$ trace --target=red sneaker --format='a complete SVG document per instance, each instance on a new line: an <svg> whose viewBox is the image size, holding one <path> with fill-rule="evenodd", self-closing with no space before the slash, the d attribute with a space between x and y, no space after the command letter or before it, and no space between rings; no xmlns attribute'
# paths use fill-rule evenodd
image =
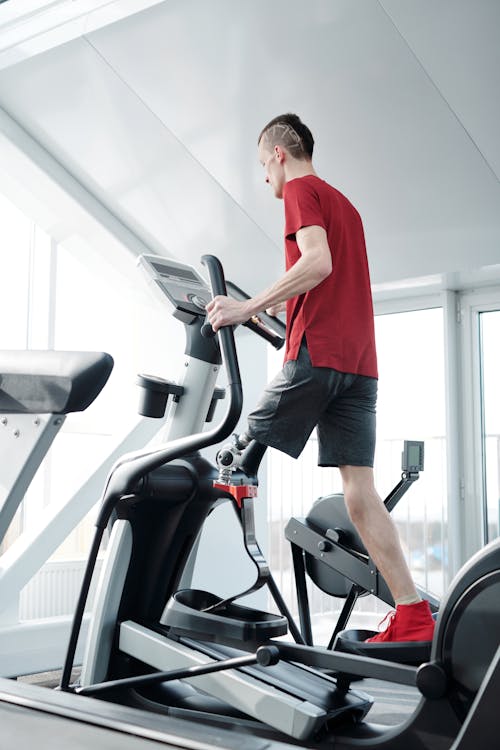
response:
<svg viewBox="0 0 500 750"><path fill-rule="evenodd" d="M408 605L397 605L396 611L389 613L390 619L387 628L383 631L365 641L371 643L415 641L432 641L435 624L428 601L424 600L422 601Z"/></svg>

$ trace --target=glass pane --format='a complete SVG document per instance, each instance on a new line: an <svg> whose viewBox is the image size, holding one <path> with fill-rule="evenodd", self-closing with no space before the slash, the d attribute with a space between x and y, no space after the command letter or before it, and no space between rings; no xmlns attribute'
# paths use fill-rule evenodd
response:
<svg viewBox="0 0 500 750"><path fill-rule="evenodd" d="M401 478L401 457L404 439L425 441L425 467L418 480L398 504L393 513L415 581L438 596L446 588L447 526L445 403L443 310L436 308L375 317L379 370L379 393L377 413L377 447L375 459L375 479L380 496L385 497ZM314 433L297 462L274 450L269 451L269 535L270 563L279 585L291 607L296 607L292 565L289 546L284 537L283 529L291 516L304 517L317 497L341 491L340 475L337 469L317 467L317 441ZM326 643L345 600L328 597L311 584L309 592L315 642ZM350 623L351 627L376 627L387 608L371 596L359 600ZM271 353L269 361L269 378L279 369L281 354Z"/></svg>
<svg viewBox="0 0 500 750"><path fill-rule="evenodd" d="M0 317L3 323L0 327L0 350L17 350L29 348L35 348L34 343L38 342L42 330L47 337L47 312L40 308L40 299L49 296L44 287L37 294L35 278L50 263L50 242L47 236L18 208L0 193L0 241L2 249L1 254L0 272L3 283L0 298ZM7 532L0 545L0 554L7 550L22 531L27 508L30 502L30 497L43 490L44 469L42 468L37 474L26 496L19 506ZM33 333L38 335L34 340Z"/></svg>
<svg viewBox="0 0 500 750"><path fill-rule="evenodd" d="M402 440L423 440L425 444L424 470L393 512L414 579L425 588L439 595L447 586L447 499L446 476L446 433L443 312L441 307L376 317L376 330L379 365L379 392L377 418L376 482L381 496L386 495L400 470Z"/></svg>
<svg viewBox="0 0 500 750"><path fill-rule="evenodd" d="M0 316L4 324L0 328L0 349L23 349L27 346L30 252L33 229L33 224L22 212L0 193L0 224L1 262L2 293L0 295Z"/></svg>
<svg viewBox="0 0 500 750"><path fill-rule="evenodd" d="M498 386L500 375L500 362L498 356L498 343L500 332L500 310L480 313L481 350L483 435L482 433L483 447L484 488L485 500L485 540L490 541L500 535L500 399Z"/></svg>
<svg viewBox="0 0 500 750"><path fill-rule="evenodd" d="M137 412L138 394L135 380L137 372L149 372L176 380L181 369L183 357L183 327L173 318L167 305L159 303L131 257L102 258L88 249L70 249L60 245L58 249L56 294L55 349L107 351L114 357L114 367L108 382L93 404L86 411L68 415L65 425L51 451L51 485L50 502L59 502L71 497L140 419ZM54 559L78 559L86 556L93 531L93 522L98 505L98 496L94 509L54 555Z"/></svg>
<svg viewBox="0 0 500 750"><path fill-rule="evenodd" d="M135 381L137 372L149 372L176 379L183 366L184 331L181 324L174 320L169 309L155 299L146 280L136 268L135 259L123 252L123 257L102 257L91 248L81 245L76 249L59 246L54 249L54 265L50 264L52 250L50 240L12 206L12 216L5 218L0 196L0 235L5 246L12 249L12 254L2 254L2 267L6 280L5 293L0 299L0 310L10 326L3 326L0 347L7 348L45 348L49 339L57 350L108 350L116 362L111 376L103 391L87 410L70 414L38 471L8 532L0 554L24 533L39 528L48 514L71 498L141 418L137 413L138 395ZM94 509L82 520L21 592L19 610L21 619L66 615L73 612L93 532L93 524L100 497L100 488L96 495Z"/></svg>

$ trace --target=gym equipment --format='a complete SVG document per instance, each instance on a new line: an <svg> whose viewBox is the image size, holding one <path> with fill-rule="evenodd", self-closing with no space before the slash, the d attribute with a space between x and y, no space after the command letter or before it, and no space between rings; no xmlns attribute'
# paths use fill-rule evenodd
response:
<svg viewBox="0 0 500 750"><path fill-rule="evenodd" d="M429 663L416 667L306 645L295 627L296 644L275 639L289 619L286 606L274 590L273 581L254 535L252 507L257 481L253 471L263 451L252 442L244 451L241 466L228 473L223 451L221 474L196 451L227 439L235 427L241 408L241 387L232 331L224 327L216 338L203 338L204 308L209 293L205 283L192 267L150 256L142 259L155 285L164 291L187 330L186 370L201 373L203 377L184 376L182 395L172 396L169 431L177 436L156 448L126 455L117 463L108 478L61 681L61 690L94 695L172 715L197 717L205 723L277 738L286 736L307 747L360 747L467 750L473 743L492 748L496 738L493 716L500 673L499 595L500 591L500 541L492 542L469 562L454 580L440 610ZM188 588L189 558L205 518L221 501L232 501L243 529L246 549L256 563L258 585L268 585L282 615L274 615L235 605L236 595L227 599ZM400 727L382 727L364 722L371 698L349 686L352 675L378 678L396 684L416 685L423 698L412 716ZM71 667L86 596L102 534L113 516L111 536L98 588L80 685L70 686ZM208 431L201 430L212 400L220 356L219 341L229 382L229 402L222 423ZM260 646L277 648L281 662L273 665L268 653L264 665L235 666L235 661ZM205 256L214 294L226 293L220 263L212 256ZM188 420L181 424L182 408L193 415L194 434L181 437Z"/></svg>
<svg viewBox="0 0 500 750"><path fill-rule="evenodd" d="M220 729L199 725L185 719L158 716L149 712L51 690L25 682L0 678L0 719L2 727L2 748L15 746L21 750L32 749L35 736L37 749L46 750L54 747L54 736L61 743L77 750L92 747L108 750L145 750L159 747L204 750L216 747L222 750L286 750L290 745L247 736L235 731L223 733ZM27 350L0 351L0 446L2 458L2 481L0 485L0 542L4 537L32 479L69 413L84 410L91 404L106 384L113 367L113 359L107 353ZM272 651L264 649L255 657L250 655L243 657L248 662L275 658Z"/></svg>
<svg viewBox="0 0 500 750"><path fill-rule="evenodd" d="M346 630L349 618L359 597L372 594L394 608L394 601L385 581L374 563L370 558L347 512L342 493L321 497L314 503L306 518L291 518L285 528L285 535L291 546L301 632L307 645L313 645L313 640L306 579L306 573L316 586L329 595L346 600L326 648L409 664L419 665L430 658L431 642L381 644L364 642L376 632L365 630ZM400 480L383 501L390 513L411 486L417 481L424 466L424 444L420 441L404 441L402 456L402 472ZM417 586L419 594L430 602L432 611L437 612L439 608L439 600L429 592Z"/></svg>
<svg viewBox="0 0 500 750"><path fill-rule="evenodd" d="M177 639L166 637L169 626L163 624L163 609L177 590L199 531L209 512L223 500L234 502L229 488L217 486L218 470L194 451L226 439L233 430L241 412L242 392L232 330L222 329L220 339L228 379L229 401L226 414L220 425L207 432L201 431L210 409L221 352L216 338L202 336L209 291L203 279L193 270L181 263L143 256L141 262L154 286L162 290L186 328L186 362L178 385L184 390L171 400L166 443L156 448L124 456L113 468L108 479L80 599L60 687L68 690L72 661L87 592L101 537L113 513L114 521L98 586L80 684L87 695L103 681L115 683L109 687L116 692L116 679L137 674L133 664L137 658L161 671L211 663L210 655L200 653L187 664L183 653L191 650ZM198 676L197 681L220 701L230 698L233 707L242 713L249 699L263 710L271 725L298 738L313 733L332 715L356 711L363 715L371 703L365 694L341 694L330 677L290 664L248 667L236 672L229 660L227 670ZM251 508L246 497L239 497L235 487L235 508L245 531L245 543L257 566L259 585L269 584L284 615L245 611L231 601L222 602L231 618L225 617L227 651L223 656L231 661L234 647L241 645L242 638L253 652L257 643L286 632L288 612L255 540ZM216 259L206 257L216 293L226 292ZM281 346L282 338L257 319L251 325ZM212 629L221 616L212 608L211 616L201 613ZM208 633L212 654L218 634ZM198 604L205 596L197 591L193 596ZM239 484L245 495L247 486ZM261 679L263 669L268 677Z"/></svg>
<svg viewBox="0 0 500 750"><path fill-rule="evenodd" d="M3 539L34 475L69 413L85 410L95 399L106 383L113 368L113 360L109 354L98 352L71 352L27 350L5 350L0 352L0 449L2 457L2 482L0 488L0 544Z"/></svg>

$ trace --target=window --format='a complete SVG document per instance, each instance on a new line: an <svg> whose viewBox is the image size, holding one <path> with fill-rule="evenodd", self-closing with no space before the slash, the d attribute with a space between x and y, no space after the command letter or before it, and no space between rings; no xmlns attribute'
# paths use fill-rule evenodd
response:
<svg viewBox="0 0 500 750"><path fill-rule="evenodd" d="M438 595L442 593L447 583L447 535L446 438L443 311L441 307L376 316L376 331L380 378L377 418L377 447L375 461L375 477L379 493L384 497L400 479L402 446L405 439L425 441L425 469L393 512L414 578L427 589ZM314 433L300 458L296 461L275 450L269 451L269 533L270 563L285 598L294 608L295 596L291 556L283 532L289 516L305 516L316 497L342 491L339 470L317 467L317 442ZM311 585L309 590L314 636L318 643L326 642L344 601L333 600ZM359 600L351 622L353 627L375 627L386 609L371 596ZM280 366L281 354L272 352L269 358L269 377L273 376Z"/></svg>
<svg viewBox="0 0 500 750"><path fill-rule="evenodd" d="M487 542L499 535L500 460L498 451L500 428L500 407L498 393L498 379L500 372L498 360L498 335L500 331L500 287L487 287L463 294L460 298L463 378L462 397L464 411L463 448L463 558L467 559Z"/></svg>
<svg viewBox="0 0 500 750"><path fill-rule="evenodd" d="M0 194L0 240L2 247L2 260L1 264L3 284L2 293L0 297L0 313L3 324L0 329L0 347L4 349L15 349L24 348L27 343L30 257L31 253L33 234L33 223L6 198Z"/></svg>
<svg viewBox="0 0 500 750"><path fill-rule="evenodd" d="M51 450L51 499L67 500L139 420L137 413L138 394L135 382L136 374L145 371L176 379L181 368L183 327L173 319L167 306L153 301L148 284L132 258L124 254L123 258L103 258L85 247L70 249L60 245L57 250L57 276L55 292L56 314L54 328L55 349L108 351L114 358L114 367L110 379L96 401L83 413L69 415L64 428ZM95 509L61 546L54 557L60 559L85 559L88 552L99 495Z"/></svg>
<svg viewBox="0 0 500 750"><path fill-rule="evenodd" d="M1 319L9 323L0 327L0 349L21 349L101 350L110 352L115 362L114 370L102 393L85 412L70 414L38 471L3 541L1 554L24 533L40 529L46 507L59 508L69 501L117 445L139 421L135 377L138 372L152 372L176 379L182 367L184 329L171 315L166 306L154 301L149 286L137 268L133 257L124 251L107 258L76 239L70 247L58 245L8 200L0 195L0 240L2 244L1 270L4 284L0 301ZM94 509L65 539L44 567L21 592L19 617L26 619L72 613L93 531L93 523L104 480L85 500L87 508L94 501ZM152 434L161 424L155 424L144 431ZM57 529L54 538L66 536Z"/></svg>
<svg viewBox="0 0 500 750"><path fill-rule="evenodd" d="M446 430L443 309L433 308L376 316L376 331L379 366L379 394L377 416L376 482L380 493L385 497L400 472L401 448L404 439L421 440L425 442L425 465L419 479L409 490L393 512L414 579L425 588L436 594L441 594L447 583L447 546Z"/></svg>
<svg viewBox="0 0 500 750"><path fill-rule="evenodd" d="M4 196L0 193L0 242L2 246L1 264L2 292L0 296L0 319L4 322L0 329L0 349L47 348L47 313L42 321L39 315L40 309L40 296L36 292L46 286L41 283L36 291L34 281L36 276L43 276L45 280L50 271L51 255L51 245L50 238ZM0 550L5 551L25 527L27 515L37 496L43 490L44 476L40 471L12 521L5 537L1 542ZM47 297L47 289L41 295Z"/></svg>

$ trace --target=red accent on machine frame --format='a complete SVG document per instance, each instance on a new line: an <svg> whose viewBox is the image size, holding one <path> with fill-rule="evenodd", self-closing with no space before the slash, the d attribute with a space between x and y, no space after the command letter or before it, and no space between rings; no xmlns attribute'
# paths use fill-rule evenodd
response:
<svg viewBox="0 0 500 750"><path fill-rule="evenodd" d="M231 494L236 502L239 508L242 508L242 499L249 497L256 497L258 489L256 485L232 485L220 483L214 480L213 485L215 488Z"/></svg>

